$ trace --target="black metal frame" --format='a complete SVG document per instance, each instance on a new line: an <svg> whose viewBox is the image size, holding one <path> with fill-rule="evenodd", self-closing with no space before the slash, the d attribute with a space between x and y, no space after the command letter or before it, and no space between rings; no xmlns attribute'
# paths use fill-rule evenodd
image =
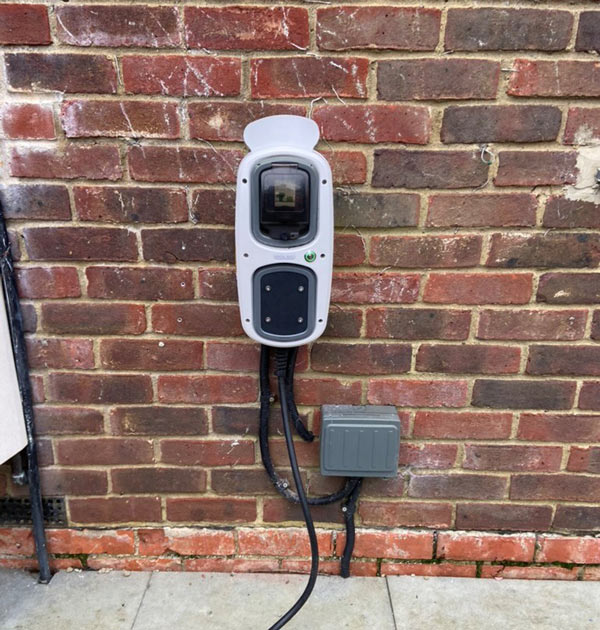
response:
<svg viewBox="0 0 600 630"><path fill-rule="evenodd" d="M28 443L25 449L26 457L26 478L29 485L33 526L33 532L39 567L39 582L46 584L50 582L51 578L45 535L40 480L34 430L33 402L23 327L23 319L14 276L14 269L9 240L3 213L2 205L0 202L0 277L5 299L13 352L24 416ZM23 478L24 469L22 452L13 457L13 471L17 470Z"/></svg>

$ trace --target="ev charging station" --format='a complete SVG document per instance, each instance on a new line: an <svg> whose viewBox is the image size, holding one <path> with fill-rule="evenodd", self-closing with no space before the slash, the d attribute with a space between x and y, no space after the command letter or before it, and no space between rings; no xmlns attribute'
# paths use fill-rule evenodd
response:
<svg viewBox="0 0 600 630"><path fill-rule="evenodd" d="M237 181L235 236L238 296L242 326L248 336L261 344L260 375L260 412L259 439L262 462L276 490L287 499L301 505L311 546L311 569L308 583L300 598L269 630L281 629L302 607L312 592L318 573L318 543L309 505L324 505L341 501L346 531L346 545L341 562L341 575L348 578L355 536L354 517L363 477L394 477L397 473L401 424L394 406L322 405L321 474L345 477L346 481L339 491L325 496L307 497L299 471L291 429L292 423L302 440L312 441L315 437L304 425L294 402L293 377L298 346L317 340L326 328L330 298L333 260L333 186L331 169L326 159L314 150L319 138L319 127L311 119L288 115L265 117L251 123L244 130L244 139L250 150L240 164ZM284 433L296 491L274 468L269 449L269 420L272 397L269 374L273 353Z"/></svg>

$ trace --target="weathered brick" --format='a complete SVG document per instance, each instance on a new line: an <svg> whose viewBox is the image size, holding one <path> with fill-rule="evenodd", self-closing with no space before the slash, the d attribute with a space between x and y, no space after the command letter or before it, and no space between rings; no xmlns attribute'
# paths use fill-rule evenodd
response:
<svg viewBox="0 0 600 630"><path fill-rule="evenodd" d="M259 361L259 348L254 344L228 342L227 343L209 342L206 345L206 365L207 369L213 369L222 371L245 372L256 372Z"/></svg>
<svg viewBox="0 0 600 630"><path fill-rule="evenodd" d="M515 347L466 344L458 345L442 345L424 344L419 347L416 358L416 370L424 372L468 373L479 374L508 374L518 372L520 367L520 349Z"/></svg>
<svg viewBox="0 0 600 630"><path fill-rule="evenodd" d="M60 185L33 184L29 185L8 185L0 191L0 198L3 204L4 217L8 219L66 220L70 220L71 214L69 196L66 186Z"/></svg>
<svg viewBox="0 0 600 630"><path fill-rule="evenodd" d="M20 296L26 298L38 299L47 298L58 298L79 297L81 293L80 283L77 271L74 267L29 267L16 270L16 278Z"/></svg>
<svg viewBox="0 0 600 630"><path fill-rule="evenodd" d="M250 376L226 375L213 375L191 376L167 375L169 376L159 376L158 383L158 402L169 403L209 403L230 402L234 403L255 402L257 397L257 383L255 378Z"/></svg>
<svg viewBox="0 0 600 630"><path fill-rule="evenodd" d="M36 432L41 435L84 434L101 434L104 430L103 414L99 411L80 406L74 407L46 406L37 406L35 409L35 418Z"/></svg>
<svg viewBox="0 0 600 630"><path fill-rule="evenodd" d="M168 494L185 493L201 493L206 491L206 471L178 467L168 468L159 466L151 467L121 468L111 471L113 491L122 494L153 494L164 493Z"/></svg>
<svg viewBox="0 0 600 630"><path fill-rule="evenodd" d="M411 303L417 300L419 287L419 276L412 274L384 273L356 273L340 272L333 275L331 298L333 302L340 303Z"/></svg>
<svg viewBox="0 0 600 630"><path fill-rule="evenodd" d="M596 564L600 563L600 540L598 539L589 537L585 538L580 537L576 538L541 536L538 542L539 547L536 556L536 561L541 562L553 562L587 564Z"/></svg>
<svg viewBox="0 0 600 630"><path fill-rule="evenodd" d="M298 462L301 467L315 467L319 465L319 451L317 442L310 443L297 441L295 445ZM272 439L270 445L271 453L274 465L282 467L289 465L289 457L285 440L281 439Z"/></svg>
<svg viewBox="0 0 600 630"><path fill-rule="evenodd" d="M164 262L199 261L208 261L215 260L233 262L234 256L234 231L221 229L204 229L200 228L188 229L180 229L170 228L163 229L142 230L142 242L144 259L154 261Z"/></svg>
<svg viewBox="0 0 600 630"><path fill-rule="evenodd" d="M355 543L354 552L354 557L383 558L394 558L406 560L417 559L431 559L433 549L433 533L428 532L392 531L382 531L361 529L357 534ZM337 547L339 550L341 541L345 544L345 537L339 535L337 539Z"/></svg>
<svg viewBox="0 0 600 630"><path fill-rule="evenodd" d="M61 107L60 114L61 125L67 137L115 137L146 138L177 138L180 134L180 129L176 106L174 103L166 103L125 100L119 101L77 100L64 102Z"/></svg>
<svg viewBox="0 0 600 630"><path fill-rule="evenodd" d="M223 7L195 7L187 6L184 13L186 42L189 48L200 48L216 50L295 50L309 47L309 30L308 13L306 9L294 7L263 7L245 6Z"/></svg>
<svg viewBox="0 0 600 630"><path fill-rule="evenodd" d="M452 412L448 411L417 411L414 419L413 436L417 438L466 439L507 439L511 434L512 417L511 413Z"/></svg>
<svg viewBox="0 0 600 630"><path fill-rule="evenodd" d="M486 105L484 106L452 106L445 109L441 133L441 139L443 143L534 142L552 141L557 138L561 122L561 112L558 107L541 105L519 106L505 105Z"/></svg>
<svg viewBox="0 0 600 630"><path fill-rule="evenodd" d="M517 438L528 441L573 442L595 442L600 441L600 416L594 415L570 415L548 414L535 414L523 413L520 417Z"/></svg>
<svg viewBox="0 0 600 630"><path fill-rule="evenodd" d="M367 311L367 337L377 338L410 339L439 339L456 340L467 339L471 318L470 311L459 311L421 308L417 309L407 308L372 308Z"/></svg>
<svg viewBox="0 0 600 630"><path fill-rule="evenodd" d="M481 578L507 579L550 580L569 580L574 581L579 579L578 575L579 571L578 567L568 568L550 565L534 566L509 566L497 564L481 566Z"/></svg>
<svg viewBox="0 0 600 630"><path fill-rule="evenodd" d="M406 372L410 369L411 353L411 345L399 344L341 344L321 342L313 345L311 353L311 368L316 371L349 374L390 374Z"/></svg>
<svg viewBox="0 0 600 630"><path fill-rule="evenodd" d="M41 338L37 337L26 339L29 366L34 369L52 368L73 369L89 369L94 367L93 345L91 340L81 339L71 339Z"/></svg>
<svg viewBox="0 0 600 630"><path fill-rule="evenodd" d="M70 439L66 438L56 442L55 447L57 462L61 464L73 466L86 465L110 465L151 463L153 459L153 447L150 440L140 439L110 438L89 439L81 438Z"/></svg>
<svg viewBox="0 0 600 630"><path fill-rule="evenodd" d="M370 261L372 265L389 267L420 268L470 267L478 264L480 259L482 242L480 236L437 236L375 236L371 238Z"/></svg>
<svg viewBox="0 0 600 630"><path fill-rule="evenodd" d="M563 144L576 145L581 145L594 144L600 136L600 113L597 109L587 108L571 107L568 111L567 120L563 140Z"/></svg>
<svg viewBox="0 0 600 630"><path fill-rule="evenodd" d="M116 146L108 145L90 145L70 144L62 148L44 148L24 146L11 148L10 172L13 177L38 178L73 179L82 178L97 180L107 179L116 180L121 178L122 172L118 150Z"/></svg>
<svg viewBox="0 0 600 630"><path fill-rule="evenodd" d="M116 93L117 87L117 74L113 59L104 55L68 54L9 53L5 55L6 73L8 85L14 90L33 92L38 91L54 91L72 93Z"/></svg>
<svg viewBox="0 0 600 630"><path fill-rule="evenodd" d="M360 336L363 318L362 312L359 308L353 309L342 309L339 307L334 307L330 312L328 316L327 326L323 337L330 338L355 338Z"/></svg>
<svg viewBox="0 0 600 630"><path fill-rule="evenodd" d="M238 537L239 553L247 555L299 556L310 556L310 546L301 529L288 528L284 529L238 529ZM326 555L332 555L333 549L332 532L320 531L317 534L317 540L320 552Z"/></svg>
<svg viewBox="0 0 600 630"><path fill-rule="evenodd" d="M304 521L303 514L301 507L297 504L280 497L273 498L265 498L263 504L263 520L267 523L272 523L295 522L301 523ZM324 505L311 506L311 513L315 522L318 524L330 523L343 524L343 515L339 507L334 504L326 504Z"/></svg>
<svg viewBox="0 0 600 630"><path fill-rule="evenodd" d="M211 471L211 487L218 494L232 495L247 494L254 495L273 494L275 491L273 484L263 469L259 469L241 468L236 465L235 469L216 469Z"/></svg>
<svg viewBox="0 0 600 630"><path fill-rule="evenodd" d="M0 6L0 44L7 45L23 44L28 45L43 45L50 44L52 40L49 25L47 8L42 4L9 3Z"/></svg>
<svg viewBox="0 0 600 630"><path fill-rule="evenodd" d="M195 189L192 194L192 200L190 212L190 220L195 223L234 225L235 203L235 192L231 190L203 189Z"/></svg>
<svg viewBox="0 0 600 630"><path fill-rule="evenodd" d="M541 276L538 289L537 298L537 302L545 302L555 304L592 304L600 302L600 274L594 273L546 273Z"/></svg>
<svg viewBox="0 0 600 630"><path fill-rule="evenodd" d="M327 401L334 400L339 401L338 404L360 404L362 388L361 383L356 381L352 382L346 382L332 378L296 378L295 383L295 397L298 404L315 405L327 404Z"/></svg>
<svg viewBox="0 0 600 630"><path fill-rule="evenodd" d="M61 334L140 334L146 330L146 319L143 305L123 304L98 304L72 303L68 304L54 303L47 303L42 305L42 326L45 331Z"/></svg>
<svg viewBox="0 0 600 630"><path fill-rule="evenodd" d="M76 468L63 468L45 469L40 470L40 477L42 492L45 495L63 496L66 495L103 495L107 493L108 489L107 475L105 471L97 470L83 470Z"/></svg>
<svg viewBox="0 0 600 630"><path fill-rule="evenodd" d="M600 383L594 382L584 382L580 391L578 407L581 409L592 410L600 410Z"/></svg>
<svg viewBox="0 0 600 630"><path fill-rule="evenodd" d="M143 55L127 55L122 58L123 83L126 93L159 94L166 96L197 96L201 97L222 96L233 96L239 94L241 81L241 63L239 59L208 56L158 55L147 56Z"/></svg>
<svg viewBox="0 0 600 630"><path fill-rule="evenodd" d="M582 310L561 310L557 311L529 310L483 310L480 315L477 338L481 339L508 340L574 340L583 338L587 317L587 312Z"/></svg>
<svg viewBox="0 0 600 630"><path fill-rule="evenodd" d="M335 97L337 92L338 97L359 98L366 98L367 92L366 86L369 63L366 58L342 57L278 57L251 59L250 80L252 97L258 99L267 98L278 98Z"/></svg>
<svg viewBox="0 0 600 630"><path fill-rule="evenodd" d="M505 494L507 486L507 478L485 475L461 474L437 475L412 475L408 492L410 497L432 499L477 499L488 500L501 499Z"/></svg>
<svg viewBox="0 0 600 630"><path fill-rule="evenodd" d="M498 504L457 504L456 527L461 529L476 530L539 531L543 531L549 528L552 518L552 507L543 505L517 505L504 503Z"/></svg>
<svg viewBox="0 0 600 630"><path fill-rule="evenodd" d="M319 125L321 130L321 137L332 141L373 143L388 142L398 142L412 144L427 144L431 133L431 121L428 108L403 105L379 105L327 105L317 108L314 113L313 118Z"/></svg>
<svg viewBox="0 0 600 630"><path fill-rule="evenodd" d="M579 447L571 446L567 467L567 471L577 472L600 473L600 447Z"/></svg>
<svg viewBox="0 0 600 630"><path fill-rule="evenodd" d="M167 48L177 47L181 42L178 26L178 9L174 7L141 5L119 6L112 5L74 6L56 6L57 36L63 43L76 46L134 47Z"/></svg>
<svg viewBox="0 0 600 630"><path fill-rule="evenodd" d="M569 474L523 474L512 476L510 495L511 499L520 500L547 500L585 502L597 503L600 498L600 479L596 476Z"/></svg>
<svg viewBox="0 0 600 630"><path fill-rule="evenodd" d="M452 520L452 511L450 503L440 503L408 501L396 502L380 502L364 500L360 502L358 511L364 525L371 526L445 528L449 527Z"/></svg>
<svg viewBox="0 0 600 630"><path fill-rule="evenodd" d="M184 370L200 370L203 366L203 342L186 340L166 340L112 339L100 341L100 363L102 367L112 370L171 371Z"/></svg>
<svg viewBox="0 0 600 630"><path fill-rule="evenodd" d="M444 303L471 304L523 304L529 302L532 290L532 275L527 273L513 274L431 274L426 285L423 298L425 302Z"/></svg>
<svg viewBox="0 0 600 630"><path fill-rule="evenodd" d="M378 95L381 100L446 100L469 99L495 99L500 73L500 64L490 60L464 59L411 59L409 60L387 60L378 62L377 75Z"/></svg>
<svg viewBox="0 0 600 630"><path fill-rule="evenodd" d="M583 228L596 229L600 228L600 205L590 201L570 200L560 197L554 196L549 199L546 204L543 221L543 226L551 228Z"/></svg>
<svg viewBox="0 0 600 630"><path fill-rule="evenodd" d="M480 158L479 151L448 151L379 149L374 152L374 167L372 183L374 187L385 188L393 187L414 188L442 188L446 189L473 188L484 184L487 179L488 166Z"/></svg>
<svg viewBox="0 0 600 630"><path fill-rule="evenodd" d="M61 529L50 529L46 531L48 546L48 551L52 554L92 554L96 553L117 554L133 554L135 550L135 539L133 531L121 530L106 531Z"/></svg>
<svg viewBox="0 0 600 630"><path fill-rule="evenodd" d="M440 563L422 564L406 562L396 563L383 560L380 566L380 570L379 574L382 576L393 576L402 575L432 577L476 577L477 567L475 564Z"/></svg>
<svg viewBox="0 0 600 630"><path fill-rule="evenodd" d="M453 51L504 50L528 50L557 51L564 50L569 44L573 22L573 14L567 11L529 9L525 8L514 9L508 8L479 8L457 9L449 9L445 37L445 49Z"/></svg>
<svg viewBox="0 0 600 630"><path fill-rule="evenodd" d="M467 382L459 380L419 380L373 379L369 381L367 398L369 403L383 405L389 404L398 406L419 407L461 407L466 403L467 395Z"/></svg>
<svg viewBox="0 0 600 630"><path fill-rule="evenodd" d="M600 339L600 311L594 311L593 315L591 333L591 338L595 340Z"/></svg>
<svg viewBox="0 0 600 630"><path fill-rule="evenodd" d="M119 407L112 409L110 419L112 433L118 435L193 435L206 434L208 430L208 420L206 410L198 407L171 407L154 405L152 406Z"/></svg>
<svg viewBox="0 0 600 630"><path fill-rule="evenodd" d="M213 407L213 428L215 433L220 434L244 435L249 431L253 431L253 427L252 423L256 417L256 411L252 408L245 408L237 406L223 406L217 405Z"/></svg>
<svg viewBox="0 0 600 630"><path fill-rule="evenodd" d="M493 445L482 445L466 444L465 449L465 456L462 467L466 469L489 471L529 471L554 472L560 469L562 457L562 448L547 446Z"/></svg>
<svg viewBox="0 0 600 630"><path fill-rule="evenodd" d="M592 506L577 506L557 505L556 513L553 524L553 529L575 531L588 531L597 532L598 518L600 518L600 507Z"/></svg>
<svg viewBox="0 0 600 630"><path fill-rule="evenodd" d="M426 223L427 227L527 227L535 225L537 204L537 200L534 195L525 193L515 193L503 194L491 193L475 194L455 194L433 195L429 197L428 211Z"/></svg>
<svg viewBox="0 0 600 630"><path fill-rule="evenodd" d="M495 186L539 186L543 185L556 186L575 183L577 168L576 164L577 158L576 153L569 151L500 151L498 173L494 180Z"/></svg>
<svg viewBox="0 0 600 630"><path fill-rule="evenodd" d="M202 522L219 524L225 520L229 523L248 523L256 520L256 503L254 499L224 499L208 497L200 498L177 498L167 499L167 518L171 521L192 523L195 525Z"/></svg>
<svg viewBox="0 0 600 630"><path fill-rule="evenodd" d="M585 51L594 51L598 52L600 49L600 11L583 11L580 15L575 49Z"/></svg>
<svg viewBox="0 0 600 630"><path fill-rule="evenodd" d="M399 227L412 227L417 225L419 212L419 198L418 194L396 193L350 193L343 191L336 191L334 198L335 225L341 227L351 227L355 228L366 227L394 228Z"/></svg>
<svg viewBox="0 0 600 630"><path fill-rule="evenodd" d="M399 457L399 465L403 467L430 469L447 469L452 468L455 464L458 450L456 445L450 444L420 443L415 443L401 442Z"/></svg>
<svg viewBox="0 0 600 630"><path fill-rule="evenodd" d="M27 303L21 303L21 307L23 324L23 331L26 333L31 333L37 331L37 313L33 304Z"/></svg>
<svg viewBox="0 0 600 630"><path fill-rule="evenodd" d="M476 407L484 407L518 409L569 409L573 403L576 383L566 381L505 380L477 379L474 384L472 405Z"/></svg>
<svg viewBox="0 0 600 630"><path fill-rule="evenodd" d="M600 375L600 346L591 346L571 345L567 346L547 345L535 345L530 347L526 371L530 374L539 375L589 375L596 376Z"/></svg>
<svg viewBox="0 0 600 630"><path fill-rule="evenodd" d="M161 445L161 461L170 464L192 466L217 466L254 464L255 452L254 443L248 440L241 441L221 440L162 440Z"/></svg>
<svg viewBox="0 0 600 630"><path fill-rule="evenodd" d="M455 560L498 561L529 562L533 560L535 549L535 536L526 534L515 536L476 533L478 534L468 534L460 532L440 532L438 537L437 556L444 559Z"/></svg>
<svg viewBox="0 0 600 630"><path fill-rule="evenodd" d="M335 267L344 266L355 266L360 265L365 262L366 254L366 244L365 239L361 235L341 233L337 232L334 236L334 259L333 263Z"/></svg>
<svg viewBox="0 0 600 630"><path fill-rule="evenodd" d="M137 259L137 247L135 235L132 231L120 228L78 227L41 227L37 228L26 228L23 233L24 239L29 256L33 260L78 260L133 261Z"/></svg>
<svg viewBox="0 0 600 630"><path fill-rule="evenodd" d="M238 336L242 334L238 305L184 304L178 305L164 304L154 306L152 310L153 330L160 333L182 335L207 336L223 336L227 337Z"/></svg>
<svg viewBox="0 0 600 630"><path fill-rule="evenodd" d="M267 103L263 101L257 102L228 102L210 101L192 103L188 105L191 138L213 141L242 141L244 128L252 121L263 117L283 114L304 116L306 108L301 105L295 105ZM209 191L214 194L221 191Z"/></svg>
<svg viewBox="0 0 600 630"><path fill-rule="evenodd" d="M595 97L600 95L600 66L594 61L579 61L563 60L559 61L516 59L510 77L507 92L510 96L533 97Z"/></svg>
<svg viewBox="0 0 600 630"><path fill-rule="evenodd" d="M439 36L441 13L440 9L414 7L371 6L367 7L345 6L319 9L317 13L317 46L323 50L382 49L417 51L434 50L437 44Z"/></svg>
<svg viewBox="0 0 600 630"><path fill-rule="evenodd" d="M145 523L150 522L157 522L161 520L161 502L159 497L113 497L100 498L68 499L69 513L74 523L90 524L94 523L107 523L111 524L135 522Z"/></svg>
<svg viewBox="0 0 600 630"><path fill-rule="evenodd" d="M237 301L237 284L235 270L227 268L207 268L205 269L199 269L198 273L199 277L199 296L204 299L226 301Z"/></svg>
<svg viewBox="0 0 600 630"><path fill-rule="evenodd" d="M185 555L231 555L235 553L234 532L214 529L203 529L191 530L187 528L155 528L151 529L138 529L139 547L140 554L148 556L170 553Z"/></svg>
<svg viewBox="0 0 600 630"><path fill-rule="evenodd" d="M149 376L141 375L112 375L65 373L53 373L48 377L49 400L57 402L65 402L89 404L134 403L150 402L152 398L152 384Z"/></svg>
<svg viewBox="0 0 600 630"><path fill-rule="evenodd" d="M176 182L225 183L235 181L235 174L242 155L239 150L229 149L213 149L185 147L158 146L134 146L129 149L128 157L129 169L132 178L139 181L160 182Z"/></svg>
<svg viewBox="0 0 600 630"><path fill-rule="evenodd" d="M2 133L3 137L13 139L54 139L56 136L55 132L52 108L43 105L30 103L18 104L9 103L3 106L0 110Z"/></svg>

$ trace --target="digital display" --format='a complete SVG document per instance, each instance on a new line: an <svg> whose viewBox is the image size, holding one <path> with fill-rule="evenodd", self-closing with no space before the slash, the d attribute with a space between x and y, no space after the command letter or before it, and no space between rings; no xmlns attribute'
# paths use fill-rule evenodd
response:
<svg viewBox="0 0 600 630"><path fill-rule="evenodd" d="M291 182L284 180L274 183L274 208L290 208L295 209L296 203L296 186Z"/></svg>

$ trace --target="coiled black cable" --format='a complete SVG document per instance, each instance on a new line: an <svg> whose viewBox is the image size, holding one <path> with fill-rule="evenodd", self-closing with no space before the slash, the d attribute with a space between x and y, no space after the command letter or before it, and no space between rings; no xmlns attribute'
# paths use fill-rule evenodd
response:
<svg viewBox="0 0 600 630"><path fill-rule="evenodd" d="M359 477L353 490L346 500L342 509L343 510L346 529L346 542L341 562L341 576L347 579L350 575L350 563L355 541L355 528L354 517L357 505L358 498L363 479Z"/></svg>

